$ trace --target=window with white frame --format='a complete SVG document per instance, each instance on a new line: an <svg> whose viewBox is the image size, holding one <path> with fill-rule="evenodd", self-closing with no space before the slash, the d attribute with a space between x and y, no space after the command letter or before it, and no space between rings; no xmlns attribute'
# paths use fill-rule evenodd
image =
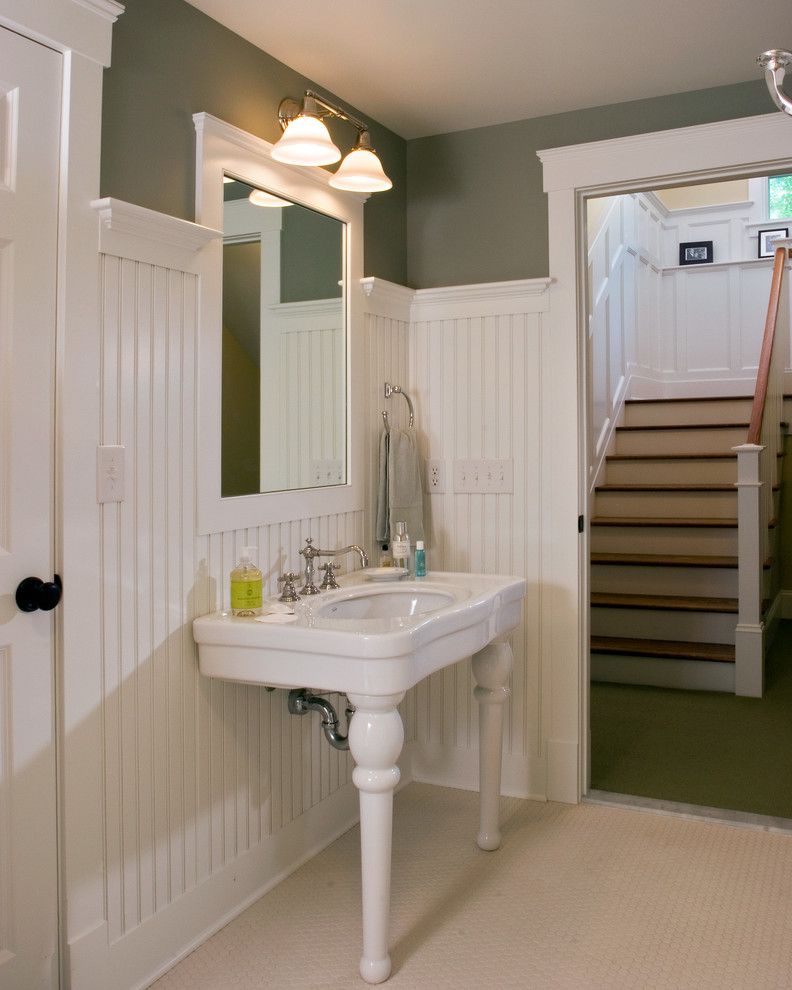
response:
<svg viewBox="0 0 792 990"><path fill-rule="evenodd" d="M768 177L768 220L792 218L792 174L773 176Z"/></svg>

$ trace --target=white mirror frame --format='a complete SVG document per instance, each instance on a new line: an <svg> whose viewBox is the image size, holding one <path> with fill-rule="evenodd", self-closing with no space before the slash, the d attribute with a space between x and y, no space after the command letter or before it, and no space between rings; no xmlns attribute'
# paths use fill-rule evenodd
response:
<svg viewBox="0 0 792 990"><path fill-rule="evenodd" d="M223 230L223 175L227 174L344 222L344 298L346 322L346 485L221 498L222 241L218 238L205 248L200 262L201 302L198 349L197 530L202 535L363 509L364 505L363 410L363 297L360 283L363 273L363 206L367 195L336 190L329 186L330 173L321 168L286 165L271 159L271 144L203 112L193 116L196 133L196 221L206 227ZM296 389L311 387L308 379L291 384Z"/></svg>

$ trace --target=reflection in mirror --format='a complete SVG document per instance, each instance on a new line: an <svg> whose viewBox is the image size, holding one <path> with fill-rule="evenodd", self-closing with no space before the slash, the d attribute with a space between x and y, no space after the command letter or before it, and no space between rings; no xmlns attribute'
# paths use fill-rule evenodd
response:
<svg viewBox="0 0 792 990"><path fill-rule="evenodd" d="M343 289L344 223L226 176L224 187L222 349L221 494L225 497L346 484L346 333Z"/></svg>

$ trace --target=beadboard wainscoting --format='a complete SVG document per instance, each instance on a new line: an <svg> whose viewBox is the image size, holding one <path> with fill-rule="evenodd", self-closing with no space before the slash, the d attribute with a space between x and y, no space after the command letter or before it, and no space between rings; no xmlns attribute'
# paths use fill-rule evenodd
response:
<svg viewBox="0 0 792 990"><path fill-rule="evenodd" d="M105 868L101 881L105 913L68 945L73 984L84 990L143 986L283 877L357 821L357 794L351 782L352 759L325 744L317 718L294 719L286 710L286 692L209 680L199 675L191 619L228 603L228 575L243 545L258 544L267 592L274 593L278 574L297 566L301 544L307 535L324 547L358 543L374 550L369 510L196 537L195 526L197 415L196 387L198 280L195 252L212 232L115 201L101 203L101 404L100 443L125 446L125 498L100 505L102 680L101 714L103 808L94 824L95 841L103 845ZM372 493L379 417L381 380L406 381L409 307L397 320L387 301L378 316L376 293L369 299L365 325L369 436L365 469ZM403 706L406 739L414 735L414 700L408 696ZM403 778L409 780L410 745L405 746Z"/></svg>
<svg viewBox="0 0 792 990"><path fill-rule="evenodd" d="M541 279L416 291L412 309L409 387L415 403L423 456L444 462L445 491L429 495L430 529L427 554L429 569L509 574L527 577L528 585L522 623L512 635L514 663L504 742L503 792L514 796L543 797L545 793L545 748L543 743L542 608L541 533L542 364L549 279ZM474 699L470 661L465 661L432 676L415 688L415 739L411 761L415 780L465 788L478 788L478 706ZM454 461L483 459L513 462L513 489L511 493L474 494L453 492Z"/></svg>
<svg viewBox="0 0 792 990"><path fill-rule="evenodd" d="M267 592L274 593L278 574L295 566L306 535L329 547L357 542L376 555L373 528L382 408L394 425L407 425L407 405L400 396L384 399L384 381L399 384L413 396L423 456L452 461L480 457L513 462L513 493L430 495L429 568L515 573L530 580L523 623L513 637L515 658L504 761L504 792L543 797L545 784L542 712L548 702L541 661L542 620L541 509L542 360L549 279L416 292L371 278L351 290L364 292L363 356L366 436L364 510L197 536L195 510L197 495L199 253L202 245L219 233L113 200L95 204L100 217L100 443L125 447L124 499L99 505L101 688L96 704L101 728L101 807L85 812L79 842L102 849L103 870L83 880L81 929L70 936L67 958L72 984L84 990L142 987L358 820L350 756L327 747L317 719L288 716L285 691L213 681L199 675L191 619L228 603L227 577L243 545L258 544ZM404 783L413 778L413 762L421 779L451 786L477 788L477 712L469 661L437 675L408 693L402 706L406 741L401 763Z"/></svg>

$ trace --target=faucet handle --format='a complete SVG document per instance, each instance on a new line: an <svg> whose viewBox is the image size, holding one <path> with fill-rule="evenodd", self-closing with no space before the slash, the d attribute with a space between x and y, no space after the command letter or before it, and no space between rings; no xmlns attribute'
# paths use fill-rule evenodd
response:
<svg viewBox="0 0 792 990"><path fill-rule="evenodd" d="M282 593L278 600L282 602L292 602L299 601L300 597L296 590L294 582L300 577L297 573L288 572L278 577L278 585L284 585Z"/></svg>
<svg viewBox="0 0 792 990"><path fill-rule="evenodd" d="M339 584L336 580L334 572L340 569L340 564L329 562L321 565L319 569L325 572L324 577L320 586L321 590L334 590L339 588Z"/></svg>

